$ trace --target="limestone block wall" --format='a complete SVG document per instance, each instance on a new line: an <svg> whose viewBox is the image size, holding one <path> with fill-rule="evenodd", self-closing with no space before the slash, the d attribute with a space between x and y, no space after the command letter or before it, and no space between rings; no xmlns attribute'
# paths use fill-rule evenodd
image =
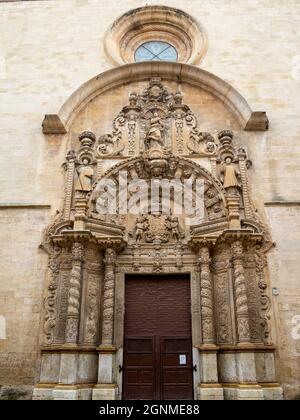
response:
<svg viewBox="0 0 300 420"><path fill-rule="evenodd" d="M63 170L61 165L69 145L67 141L58 143L56 138L42 135L41 123L45 114L55 114L70 95L83 83L113 66L104 53L103 41L106 30L116 18L130 9L145 5L139 0L116 1L92 0L45 0L41 1L0 1L0 124L1 128L0 205L1 240L0 259L0 309L1 325L6 324L5 334L0 335L0 385L32 385L35 379L39 336L39 324L47 258L38 248L44 228L62 204L63 192ZM153 3L180 8L199 20L207 31L208 51L200 67L217 75L234 86L248 101L255 110L267 111L270 121L270 131L253 135L250 142L245 132L245 143L254 165L250 173L253 194L256 205L269 222L276 246L270 253L270 270L271 286L278 289L279 295L272 297L274 308L274 336L279 347L278 365L287 398L300 398L300 334L296 327L300 311L299 255L300 227L300 140L300 56L298 42L300 35L300 4L298 0L283 2L279 0L193 0L157 0ZM206 102L212 108L207 126L218 126L219 118L218 108L206 98ZM109 126L112 117L107 109L98 125ZM231 125L231 118L224 115L224 121ZM83 121L87 130L89 118L85 116Z"/></svg>

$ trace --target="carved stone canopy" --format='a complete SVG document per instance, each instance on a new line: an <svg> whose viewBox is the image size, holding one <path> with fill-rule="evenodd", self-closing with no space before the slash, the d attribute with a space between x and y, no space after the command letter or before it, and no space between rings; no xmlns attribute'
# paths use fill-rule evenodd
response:
<svg viewBox="0 0 300 420"><path fill-rule="evenodd" d="M210 133L201 132L198 127L197 118L189 106L183 103L183 96L181 92L176 92L172 93L162 82L160 78L154 78L150 80L149 84L141 93L133 92L129 95L129 102L116 117L113 121L113 129L111 133L104 133L98 139L96 148L98 157L107 158L113 156L123 156L128 157L137 156L147 150L151 146L165 147L167 151L178 156L185 156L192 154L199 156L210 156L215 154L217 148L214 137Z"/></svg>

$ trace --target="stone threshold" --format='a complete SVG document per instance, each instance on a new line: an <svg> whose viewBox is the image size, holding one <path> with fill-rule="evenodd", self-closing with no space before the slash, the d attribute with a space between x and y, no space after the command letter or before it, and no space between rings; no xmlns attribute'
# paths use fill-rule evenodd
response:
<svg viewBox="0 0 300 420"><path fill-rule="evenodd" d="M300 206L300 201L269 201L264 203L266 207L277 206Z"/></svg>
<svg viewBox="0 0 300 420"><path fill-rule="evenodd" d="M0 203L0 210L3 209L22 209L26 208L27 209L50 209L52 205L48 204L41 204L23 203L10 203L4 204L6 203Z"/></svg>

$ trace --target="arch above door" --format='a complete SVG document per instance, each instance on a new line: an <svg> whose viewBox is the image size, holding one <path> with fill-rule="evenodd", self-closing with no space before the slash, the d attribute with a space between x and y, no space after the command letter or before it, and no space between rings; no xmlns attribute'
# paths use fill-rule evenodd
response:
<svg viewBox="0 0 300 420"><path fill-rule="evenodd" d="M112 89L134 81L144 81L154 77L159 77L165 80L181 82L187 83L202 89L218 98L232 113L240 125L242 130L251 131L266 131L269 127L269 123L266 112L253 111L246 99L232 86L220 78L215 75L197 67L185 64L166 62L143 62L130 64L111 69L102 73L91 79L79 87L65 102L57 114L47 114L43 122L43 130L44 134L66 134L78 114L94 99L98 96Z"/></svg>

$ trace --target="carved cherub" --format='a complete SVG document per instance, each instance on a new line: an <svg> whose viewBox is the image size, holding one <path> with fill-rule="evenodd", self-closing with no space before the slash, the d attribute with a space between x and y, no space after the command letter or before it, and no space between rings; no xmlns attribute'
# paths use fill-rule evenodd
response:
<svg viewBox="0 0 300 420"><path fill-rule="evenodd" d="M137 242L143 239L145 233L148 229L149 228L149 224L147 216L142 216L137 219L136 224L135 233L135 237Z"/></svg>
<svg viewBox="0 0 300 420"><path fill-rule="evenodd" d="M171 176L175 176L178 166L178 163L176 158L170 158L169 163L169 173Z"/></svg>
<svg viewBox="0 0 300 420"><path fill-rule="evenodd" d="M131 94L130 92L129 99L130 106L137 106L138 96L136 92L132 92Z"/></svg>
<svg viewBox="0 0 300 420"><path fill-rule="evenodd" d="M178 91L178 92L175 93L173 97L174 99L174 103L177 105L181 105L183 100L183 98L182 93Z"/></svg>
<svg viewBox="0 0 300 420"><path fill-rule="evenodd" d="M144 176L145 171L144 170L144 163L141 161L137 161L135 164L135 171L137 175L139 178L143 178Z"/></svg>
<svg viewBox="0 0 300 420"><path fill-rule="evenodd" d="M168 216L166 219L166 225L167 229L171 232L172 238L173 238L178 241L178 240L182 239L183 236L181 231L178 217L174 216Z"/></svg>

